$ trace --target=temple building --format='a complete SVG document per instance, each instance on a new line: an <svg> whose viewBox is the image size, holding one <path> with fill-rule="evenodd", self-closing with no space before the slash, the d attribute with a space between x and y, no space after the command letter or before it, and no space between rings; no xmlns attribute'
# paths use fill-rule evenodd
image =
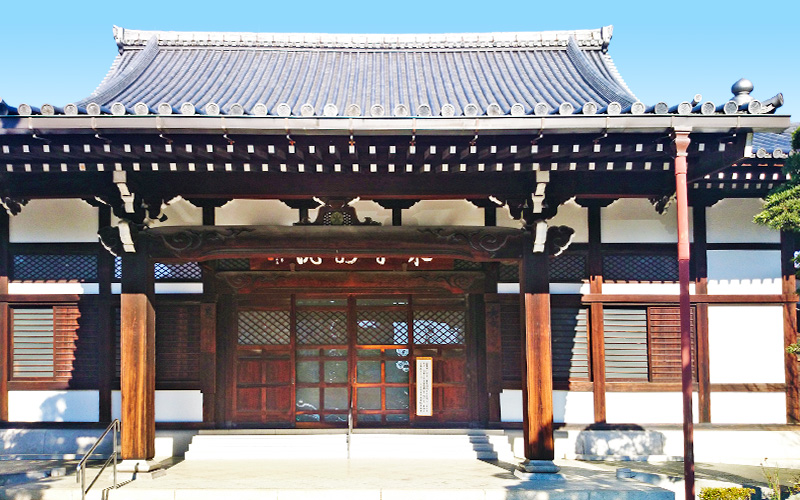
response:
<svg viewBox="0 0 800 500"><path fill-rule="evenodd" d="M799 422L798 359L783 348L797 339L794 238L752 223L766 193L786 179L780 170L788 149L789 117L777 113L783 96L756 100L750 81L737 81L728 102L712 103L694 95L679 103L642 103L625 83L608 53L612 27L577 31L428 35L356 35L157 32L113 28L119 52L104 80L80 102L39 105L0 103L0 344L0 419L5 427L122 421L122 454L128 460L154 457L156 429L428 428L523 429L525 459L553 459L555 429L562 425L681 424L684 396L693 397L693 421L703 424L784 424ZM682 386L681 327L691 345L690 386ZM688 285L683 313L679 304L682 265Z"/></svg>

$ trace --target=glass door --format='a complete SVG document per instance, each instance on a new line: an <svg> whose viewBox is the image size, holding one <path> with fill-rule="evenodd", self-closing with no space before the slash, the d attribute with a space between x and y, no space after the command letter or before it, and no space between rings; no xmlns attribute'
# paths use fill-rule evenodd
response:
<svg viewBox="0 0 800 500"><path fill-rule="evenodd" d="M410 351L409 346L410 334L409 299L403 295L386 298L355 298L355 309L356 343L355 350L356 376L354 382L355 395L354 404L354 415L356 424L360 426L376 426L401 425L409 423Z"/></svg>
<svg viewBox="0 0 800 500"><path fill-rule="evenodd" d="M295 303L296 317L296 376L295 417L297 423L321 423L335 425L346 425L351 404L351 392L350 329L348 318L348 298L298 298Z"/></svg>

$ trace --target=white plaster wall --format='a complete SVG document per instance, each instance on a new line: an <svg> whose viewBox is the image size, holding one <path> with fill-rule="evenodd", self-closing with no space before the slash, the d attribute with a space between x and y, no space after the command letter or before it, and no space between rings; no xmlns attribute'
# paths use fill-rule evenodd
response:
<svg viewBox="0 0 800 500"><path fill-rule="evenodd" d="M625 294L648 295L678 295L680 291L678 283L603 283L602 289L604 294ZM694 283L690 283L690 293L695 293L695 288Z"/></svg>
<svg viewBox="0 0 800 500"><path fill-rule="evenodd" d="M99 418L99 391L67 390L59 391L8 391L8 398L9 405L8 412L9 421L14 422L97 422Z"/></svg>
<svg viewBox="0 0 800 500"><path fill-rule="evenodd" d="M217 225L267 225L290 226L299 220L299 211L291 208L278 200L260 200L234 199L222 207L216 208L215 217Z"/></svg>
<svg viewBox="0 0 800 500"><path fill-rule="evenodd" d="M203 396L201 391L197 390L155 390L155 422L202 422L203 418ZM112 391L112 418L120 418L121 412L121 395L119 391Z"/></svg>
<svg viewBox="0 0 800 500"><path fill-rule="evenodd" d="M659 215L647 199L636 199L629 198L618 200L601 210L601 237L603 243L677 243L677 224L675 208L671 205L665 214ZM691 208L689 216L691 234Z"/></svg>
<svg viewBox="0 0 800 500"><path fill-rule="evenodd" d="M179 196L174 199L163 209L163 213L167 216L167 220L163 222L157 221L152 224L152 227L175 226L197 226L202 225L202 209L193 205Z"/></svg>
<svg viewBox="0 0 800 500"><path fill-rule="evenodd" d="M408 209L404 210L402 220L404 226L441 226L445 225L468 226L484 226L484 210L465 200L423 200Z"/></svg>
<svg viewBox="0 0 800 500"><path fill-rule="evenodd" d="M37 295L60 294L99 294L99 285L96 283L38 283L16 282L9 282L9 294L16 294L20 295L29 294Z"/></svg>
<svg viewBox="0 0 800 500"><path fill-rule="evenodd" d="M568 226L575 230L572 241L574 243L588 243L588 209L584 208L580 206L571 199L558 208L557 215L548 221L549 226L556 226L563 225Z"/></svg>
<svg viewBox="0 0 800 500"><path fill-rule="evenodd" d="M708 294L781 294L781 263L779 250L716 250L708 252Z"/></svg>
<svg viewBox="0 0 800 500"><path fill-rule="evenodd" d="M522 222L518 220L513 219L510 214L510 211L507 206L497 207L496 214L496 218L497 226L502 227L506 227L518 229L522 228Z"/></svg>
<svg viewBox="0 0 800 500"><path fill-rule="evenodd" d="M739 392L712 392L710 398L712 423L738 423L749 424L786 423L786 397L784 392L755 393Z"/></svg>
<svg viewBox="0 0 800 500"><path fill-rule="evenodd" d="M776 243L780 241L780 232L754 223L752 218L763 208L763 201L759 199L745 199L727 198L706 209L707 231L707 242L712 243L729 243L733 242L750 243L758 242L771 243Z"/></svg>
<svg viewBox="0 0 800 500"><path fill-rule="evenodd" d="M11 243L30 243L97 242L98 218L98 209L79 199L51 199L43 200L32 200L24 206L19 214L9 218L9 235Z"/></svg>
<svg viewBox="0 0 800 500"><path fill-rule="evenodd" d="M565 391L553 390L554 421L558 423L590 423L594 421L593 406L593 394L589 392ZM503 390L500 395L501 417L501 422L521 422L523 418L522 395L522 390Z"/></svg>
<svg viewBox="0 0 800 500"><path fill-rule="evenodd" d="M785 382L783 344L783 322L782 307L773 305L709 305L709 366L711 383L781 383Z"/></svg>
<svg viewBox="0 0 800 500"><path fill-rule="evenodd" d="M682 392L606 392L606 415L608 423L631 423L644 424L681 423L683 419ZM698 422L698 411L697 394L693 394L693 409L694 421Z"/></svg>
<svg viewBox="0 0 800 500"><path fill-rule="evenodd" d="M155 283L154 290L156 294L203 294L203 283ZM112 293L121 293L121 285L119 292L114 292L112 284Z"/></svg>

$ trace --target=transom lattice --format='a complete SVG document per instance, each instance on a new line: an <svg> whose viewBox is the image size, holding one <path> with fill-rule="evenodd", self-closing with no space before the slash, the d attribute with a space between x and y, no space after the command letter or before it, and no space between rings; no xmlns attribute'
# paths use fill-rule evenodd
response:
<svg viewBox="0 0 800 500"><path fill-rule="evenodd" d="M238 315L238 345L284 345L290 343L291 320L289 311L242 310Z"/></svg>
<svg viewBox="0 0 800 500"><path fill-rule="evenodd" d="M202 281L202 270L197 262L190 262L175 264L166 264L156 262L154 265L154 278L158 281Z"/></svg>
<svg viewBox="0 0 800 500"><path fill-rule="evenodd" d="M418 310L414 312L413 335L415 344L465 344L465 315L464 311L451 310Z"/></svg>
<svg viewBox="0 0 800 500"><path fill-rule="evenodd" d="M245 271L250 270L250 266L249 259L220 259L216 261L217 269L219 271Z"/></svg>
<svg viewBox="0 0 800 500"><path fill-rule="evenodd" d="M329 344L345 344L348 342L347 335L347 313L344 311L324 311L313 310L309 311L297 311L297 323L296 327L298 344L324 345Z"/></svg>
<svg viewBox="0 0 800 500"><path fill-rule="evenodd" d="M359 311L357 319L357 343L364 345L387 345L408 344L408 322L407 315L401 311L393 311L377 310L375 311Z"/></svg>
<svg viewBox="0 0 800 500"><path fill-rule="evenodd" d="M454 262L454 270L471 271L475 271L475 270L479 271L483 269L482 263L480 262L471 261L456 259Z"/></svg>
<svg viewBox="0 0 800 500"><path fill-rule="evenodd" d="M516 264L501 264L499 268L499 282L504 283L519 283L519 266Z"/></svg>
<svg viewBox="0 0 800 500"><path fill-rule="evenodd" d="M91 282L97 281L97 255L91 254L13 254L11 279L15 281L54 281L61 280L66 281Z"/></svg>
<svg viewBox="0 0 800 500"><path fill-rule="evenodd" d="M603 271L605 280L614 281L664 281L671 282L678 281L678 262L674 255L609 254L603 256Z"/></svg>
<svg viewBox="0 0 800 500"><path fill-rule="evenodd" d="M550 259L549 268L549 273L550 281L559 282L579 282L586 277L586 256L582 254L575 254L565 253Z"/></svg>
<svg viewBox="0 0 800 500"><path fill-rule="evenodd" d="M155 262L154 267L154 279L158 281L172 281L193 282L202 280L202 270L197 262L190 262L175 264L168 264ZM114 266L114 277L117 281L122 279L122 257L115 257Z"/></svg>

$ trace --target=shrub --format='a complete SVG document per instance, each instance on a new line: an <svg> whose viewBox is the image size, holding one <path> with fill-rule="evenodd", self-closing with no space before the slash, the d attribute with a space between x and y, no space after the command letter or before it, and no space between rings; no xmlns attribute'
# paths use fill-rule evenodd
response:
<svg viewBox="0 0 800 500"><path fill-rule="evenodd" d="M702 488L699 495L700 500L750 500L751 495L755 494L755 490L750 488L729 487L727 488Z"/></svg>

